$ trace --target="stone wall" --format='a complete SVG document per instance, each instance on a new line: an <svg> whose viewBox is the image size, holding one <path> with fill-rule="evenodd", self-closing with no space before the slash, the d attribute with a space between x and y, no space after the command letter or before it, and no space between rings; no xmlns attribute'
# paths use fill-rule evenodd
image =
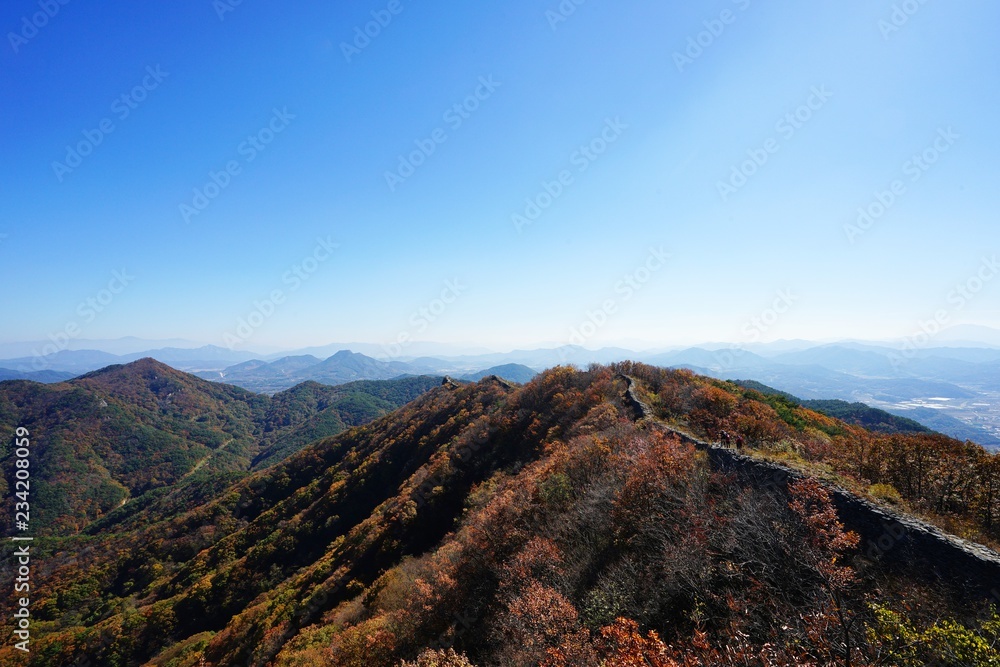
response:
<svg viewBox="0 0 1000 667"><path fill-rule="evenodd" d="M841 488L827 484L840 519L848 529L858 533L861 539L860 554L868 560L880 563L890 568L904 568L933 581L950 584L968 595L992 600L1000 604L1000 555L982 546L945 533L936 527L918 519L880 507ZM712 467L718 471L733 474L740 482L786 495L788 483L803 478L802 474L780 465L746 456L718 446L699 442L699 447L707 451Z"/></svg>
<svg viewBox="0 0 1000 667"><path fill-rule="evenodd" d="M1000 606L1000 555L990 549L946 533L926 522L879 506L836 486L825 484L830 492L839 516L845 527L857 533L861 539L859 551L864 558L890 568L905 568L907 572L952 587L960 594L991 600ZM668 432L706 452L711 466L717 471L733 475L739 483L785 495L789 484L805 476L785 466L744 455L733 450L709 443L655 420L649 407L637 397L631 377L623 376L628 384L622 400L638 420L646 420L651 426Z"/></svg>

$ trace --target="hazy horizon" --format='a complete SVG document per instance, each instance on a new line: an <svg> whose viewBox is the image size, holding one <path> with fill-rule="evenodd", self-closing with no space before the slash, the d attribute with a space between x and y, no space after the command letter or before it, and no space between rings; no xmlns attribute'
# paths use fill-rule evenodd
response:
<svg viewBox="0 0 1000 667"><path fill-rule="evenodd" d="M629 340L609 341L605 344L594 344L592 340L583 345L557 341L534 341L521 345L491 346L469 342L415 341L402 349L392 350L381 341L328 341L296 346L250 346L231 351L267 356L323 350L349 350L378 358L410 359L422 356L472 356L480 354L508 354L521 350L550 350L569 345L594 352L606 349L621 349L638 353L655 353L698 348L710 350L722 350L737 347L749 350L780 350L842 345L865 345L901 349L911 338L888 339L835 338L824 340L792 339L759 340L754 342L711 340L684 342L664 342ZM0 359L48 355L56 351L101 351L120 356L161 349L198 349L204 347L226 348L212 342L183 339L145 339L132 336L125 336L114 339L73 339L60 346L62 339L29 341L0 341ZM1000 329L976 328L959 326L942 330L940 334L917 342L916 349L967 347L1000 348Z"/></svg>

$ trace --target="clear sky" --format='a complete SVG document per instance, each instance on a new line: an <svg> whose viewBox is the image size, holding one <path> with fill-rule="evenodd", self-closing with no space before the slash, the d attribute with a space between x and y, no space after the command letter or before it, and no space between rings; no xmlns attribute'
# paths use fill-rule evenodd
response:
<svg viewBox="0 0 1000 667"><path fill-rule="evenodd" d="M930 318L1000 326L1000 281L989 261L998 252L1000 57L1000 4L986 0L819 0L815 2L587 0L489 3L383 0L347 3L185 0L169 3L8 0L0 10L0 264L3 268L1 341L36 340L68 330L77 338L181 337L219 345L292 347L341 341L391 342L399 337L509 348L536 343L643 341L662 345L712 340L907 336ZM859 206L878 214L858 224Z"/></svg>

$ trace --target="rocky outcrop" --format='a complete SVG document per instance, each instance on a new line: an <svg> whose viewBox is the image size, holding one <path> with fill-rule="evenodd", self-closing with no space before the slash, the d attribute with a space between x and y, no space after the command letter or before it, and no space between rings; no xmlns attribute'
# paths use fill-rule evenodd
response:
<svg viewBox="0 0 1000 667"><path fill-rule="evenodd" d="M492 375L485 377L482 381L495 383L507 389L514 389L516 388L514 384L496 375Z"/></svg>

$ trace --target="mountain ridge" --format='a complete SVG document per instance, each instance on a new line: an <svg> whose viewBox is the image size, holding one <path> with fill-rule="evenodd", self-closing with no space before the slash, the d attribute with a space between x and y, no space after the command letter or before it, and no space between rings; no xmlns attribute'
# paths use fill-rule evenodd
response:
<svg viewBox="0 0 1000 667"><path fill-rule="evenodd" d="M781 454L789 465L820 463L847 477L861 460L865 476L897 483L905 502L936 506L940 485L908 488L898 482L919 469L896 470L904 460L893 448L921 445L933 460L963 466L967 448L940 436L875 434L798 406L794 408L728 382L636 364L580 370L560 368L547 371L521 387L487 378L473 384L440 383L400 409L366 424L314 442L273 465L214 489L204 488L141 508L124 507L89 530L87 551L57 547L46 557L52 567L39 574L38 617L45 622L35 664L69 664L80 658L97 664L214 665L394 665L442 645L454 647L476 665L537 664L560 652L566 665L595 665L624 646L602 640L612 628L634 628L644 647L654 631L664 640L661 656L697 655L705 664L719 664L740 636L747 656L769 649L787 665L802 664L808 654L836 656L838 632L815 629L810 618L836 623L821 574L834 571L858 582L836 590L859 625L855 640L883 651L893 650L889 637L901 625L883 626L886 609L928 637L940 637L942 617L978 638L980 605L949 582L925 581L917 566L892 565L877 553L823 540L844 530L829 522L812 531L832 499L805 476L787 483L789 497L712 472L684 439L643 425L650 419L710 443L722 427L744 435L756 461ZM633 394L646 406L647 420L630 416L621 375L634 379ZM938 644L920 642L925 660L937 659ZM317 410L328 397L298 390Z"/></svg>

